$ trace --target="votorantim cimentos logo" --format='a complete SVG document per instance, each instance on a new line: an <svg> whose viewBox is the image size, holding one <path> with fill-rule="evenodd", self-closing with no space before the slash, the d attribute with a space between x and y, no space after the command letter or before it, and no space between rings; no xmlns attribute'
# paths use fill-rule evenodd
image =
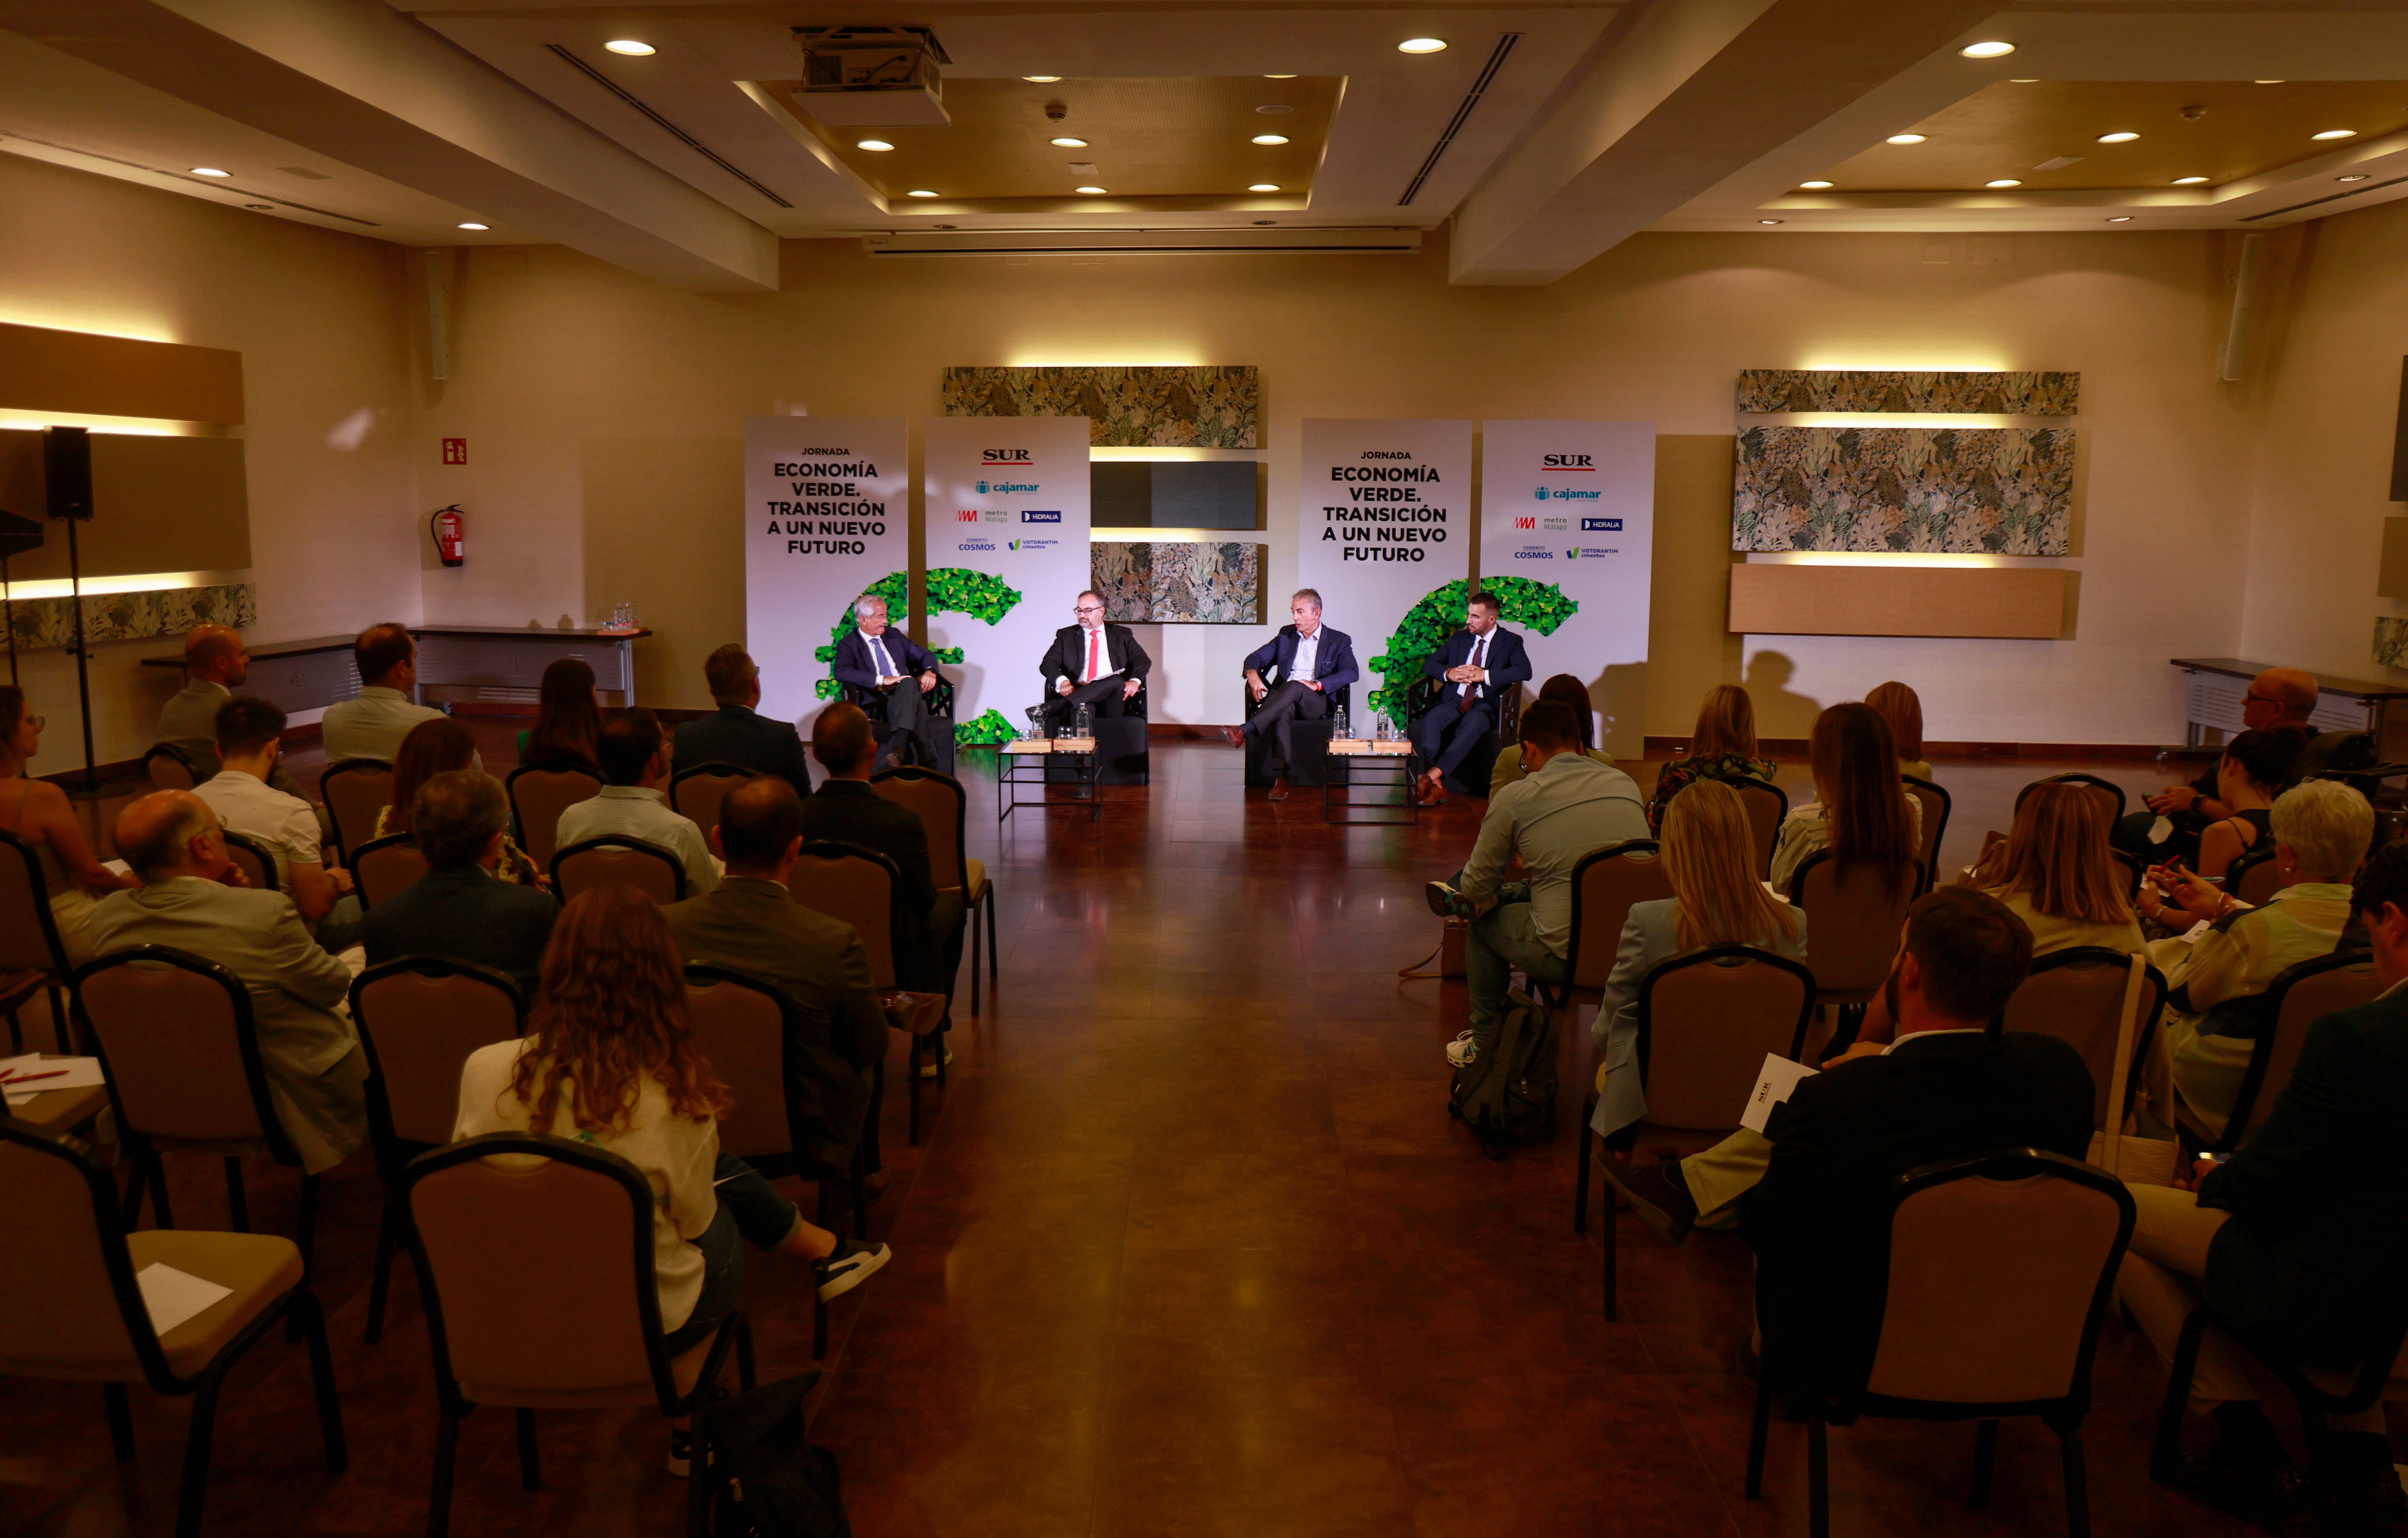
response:
<svg viewBox="0 0 2408 1538"><path fill-rule="evenodd" d="M792 499L772 498L765 504L768 516L767 535L784 537L786 554L863 554L868 539L885 536L886 503L864 495L859 482L879 479L879 467L869 460L843 458L846 449L806 450L837 457L774 463L772 472L791 488Z"/></svg>
<svg viewBox="0 0 2408 1538"><path fill-rule="evenodd" d="M1331 465L1330 481L1347 493L1344 504L1325 504L1323 541L1340 543L1342 562L1422 562L1427 558L1427 546L1446 542L1449 509L1440 499L1447 495L1437 467L1412 463L1412 452L1370 450L1361 453L1363 463Z"/></svg>

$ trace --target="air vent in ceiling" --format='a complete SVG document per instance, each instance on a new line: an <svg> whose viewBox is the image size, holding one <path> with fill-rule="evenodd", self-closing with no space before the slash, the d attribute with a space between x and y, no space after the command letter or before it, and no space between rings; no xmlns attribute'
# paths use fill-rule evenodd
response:
<svg viewBox="0 0 2408 1538"><path fill-rule="evenodd" d="M654 124L779 208L791 208L793 205L605 75L592 67L563 45L550 44L549 50Z"/></svg>
<svg viewBox="0 0 2408 1538"><path fill-rule="evenodd" d="M1493 51L1397 203L1400 208L1412 204L1520 40L1522 34L1509 33L1500 35Z"/></svg>

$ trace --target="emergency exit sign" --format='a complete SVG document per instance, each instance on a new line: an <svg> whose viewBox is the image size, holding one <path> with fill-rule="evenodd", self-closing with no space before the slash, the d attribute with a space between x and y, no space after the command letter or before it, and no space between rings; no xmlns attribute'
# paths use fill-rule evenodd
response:
<svg viewBox="0 0 2408 1538"><path fill-rule="evenodd" d="M441 441L441 462L446 465L466 465L466 438L443 438Z"/></svg>

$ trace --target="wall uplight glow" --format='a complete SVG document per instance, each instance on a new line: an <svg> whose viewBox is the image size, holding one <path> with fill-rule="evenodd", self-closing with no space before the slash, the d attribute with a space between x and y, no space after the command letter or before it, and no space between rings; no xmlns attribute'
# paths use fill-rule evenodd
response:
<svg viewBox="0 0 2408 1538"><path fill-rule="evenodd" d="M86 577L79 589L84 597L142 592L182 590L251 581L251 571L187 571ZM74 586L67 579L47 579L36 581L22 581L0 588L11 600L32 600L74 597Z"/></svg>
<svg viewBox="0 0 2408 1538"><path fill-rule="evenodd" d="M1874 354L1813 355L1794 367L1813 371L1841 370L1939 372L1956 371L1986 372L2010 371L2013 366L1989 355L1971 355L1950 357Z"/></svg>
<svg viewBox="0 0 2408 1538"><path fill-rule="evenodd" d="M218 430L208 424L157 419L114 417L20 410L0 410L0 430L38 430L51 426L83 427L93 433L105 435L159 437L196 437L218 436Z"/></svg>
<svg viewBox="0 0 2408 1538"><path fill-rule="evenodd" d="M1999 428L2014 425L2019 419L2009 415L1989 413L1889 413L1798 412L1794 413L1744 413L1780 416L1785 425L1820 428Z"/></svg>
<svg viewBox="0 0 2408 1538"><path fill-rule="evenodd" d="M130 321L114 316L91 321L81 316L35 312L19 309L0 309L0 323L148 342L174 343L180 339L160 325Z"/></svg>
<svg viewBox="0 0 2408 1538"><path fill-rule="evenodd" d="M2011 558L1990 553L1837 552L1789 551L1748 553L1749 564L1857 567L1989 568L2006 566Z"/></svg>

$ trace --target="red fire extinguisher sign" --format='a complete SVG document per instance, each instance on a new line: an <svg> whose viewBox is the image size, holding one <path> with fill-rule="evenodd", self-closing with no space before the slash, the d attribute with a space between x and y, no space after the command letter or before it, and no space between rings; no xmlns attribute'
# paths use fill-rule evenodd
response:
<svg viewBox="0 0 2408 1538"><path fill-rule="evenodd" d="M465 565L464 542L465 520L456 503L433 514L429 523L441 564L447 568L456 568Z"/></svg>

